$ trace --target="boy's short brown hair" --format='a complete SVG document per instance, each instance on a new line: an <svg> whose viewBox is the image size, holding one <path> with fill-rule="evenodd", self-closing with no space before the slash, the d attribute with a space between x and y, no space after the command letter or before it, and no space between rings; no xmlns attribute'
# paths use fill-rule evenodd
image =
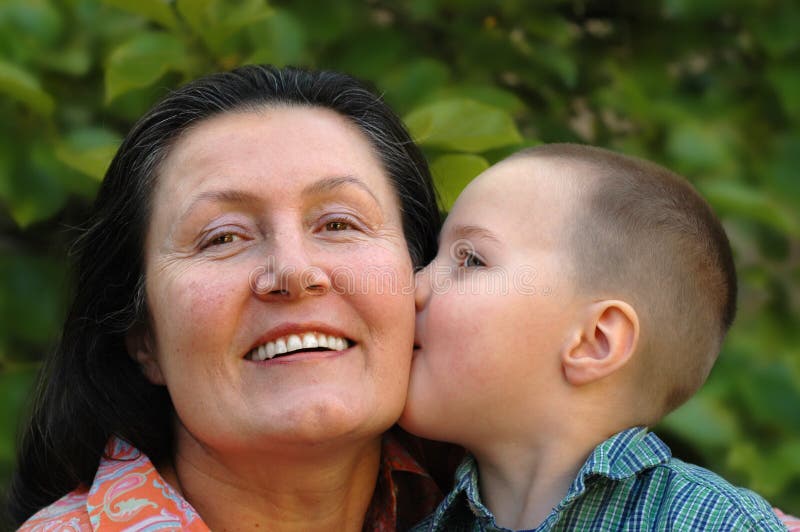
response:
<svg viewBox="0 0 800 532"><path fill-rule="evenodd" d="M575 144L547 144L525 150L513 157L545 158L564 162L566 171L573 179L578 200L573 208L574 221L565 233L574 261L575 280L578 288L603 297L627 300L638 312L641 325L640 342L636 362L643 386L653 407L637 423L652 424L690 398L704 383L718 355L723 339L735 317L737 282L731 248L721 223L708 204L685 179L656 164L603 149Z"/></svg>

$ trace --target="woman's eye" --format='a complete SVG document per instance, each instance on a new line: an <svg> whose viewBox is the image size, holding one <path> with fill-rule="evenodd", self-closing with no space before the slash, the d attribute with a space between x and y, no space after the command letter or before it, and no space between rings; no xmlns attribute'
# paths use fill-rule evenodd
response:
<svg viewBox="0 0 800 532"><path fill-rule="evenodd" d="M352 225L348 222L344 221L332 221L325 224L325 229L329 231L342 231L346 230L351 229Z"/></svg>
<svg viewBox="0 0 800 532"><path fill-rule="evenodd" d="M217 246L232 243L238 239L238 235L231 233L223 233L212 238L206 245L207 247L212 246Z"/></svg>

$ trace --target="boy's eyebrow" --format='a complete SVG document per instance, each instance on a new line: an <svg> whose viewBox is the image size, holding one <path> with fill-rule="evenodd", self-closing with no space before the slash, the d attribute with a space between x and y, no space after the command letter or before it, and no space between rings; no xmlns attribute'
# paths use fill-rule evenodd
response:
<svg viewBox="0 0 800 532"><path fill-rule="evenodd" d="M499 245L501 244L500 239L493 233L487 229L476 225L462 224L453 226L450 230L450 232L454 237L461 238L480 238L491 241Z"/></svg>

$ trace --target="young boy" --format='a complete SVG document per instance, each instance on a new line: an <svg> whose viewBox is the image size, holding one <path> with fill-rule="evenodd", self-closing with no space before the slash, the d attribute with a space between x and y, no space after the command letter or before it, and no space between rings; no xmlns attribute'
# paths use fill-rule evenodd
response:
<svg viewBox="0 0 800 532"><path fill-rule="evenodd" d="M721 225L707 204L685 180L659 166L601 149L557 143L523 151L487 170L467 187L456 202L442 230L439 256L420 274L417 297L417 332L408 401L400 425L419 436L461 444L472 453L456 472L456 486L436 511L414 530L785 530L766 501L748 490L734 487L714 473L671 457L668 447L647 429L694 394L707 377L735 314L736 280L730 246Z"/></svg>

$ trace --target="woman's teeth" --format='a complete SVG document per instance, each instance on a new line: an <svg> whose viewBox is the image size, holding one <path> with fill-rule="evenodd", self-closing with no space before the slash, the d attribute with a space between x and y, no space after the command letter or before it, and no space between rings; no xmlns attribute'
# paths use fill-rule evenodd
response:
<svg viewBox="0 0 800 532"><path fill-rule="evenodd" d="M294 334L279 338L273 341L268 342L252 350L245 358L255 361L261 361L272 358L278 355L286 354L305 349L325 348L336 351L340 351L348 348L348 342L345 338L313 332L309 332L298 335Z"/></svg>

